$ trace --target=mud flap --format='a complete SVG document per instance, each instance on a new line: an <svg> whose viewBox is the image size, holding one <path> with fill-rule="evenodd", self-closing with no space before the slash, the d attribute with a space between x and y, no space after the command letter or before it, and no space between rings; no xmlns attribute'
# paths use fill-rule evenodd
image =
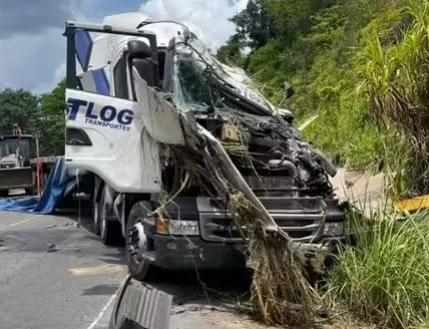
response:
<svg viewBox="0 0 429 329"><path fill-rule="evenodd" d="M116 301L110 319L109 329L169 329L170 323L170 315L173 296L163 292L141 282L134 280L129 276L119 289Z"/></svg>

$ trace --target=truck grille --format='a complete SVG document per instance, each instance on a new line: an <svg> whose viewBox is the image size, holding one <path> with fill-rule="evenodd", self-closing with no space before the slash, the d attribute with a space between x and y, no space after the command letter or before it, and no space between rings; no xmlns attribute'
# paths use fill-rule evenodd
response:
<svg viewBox="0 0 429 329"><path fill-rule="evenodd" d="M259 198L279 227L289 235L294 241L305 242L314 242L321 238L325 219L325 204L322 198L314 197L261 197ZM237 242L242 241L241 232L245 232L245 227L239 228L235 227L228 211L219 206L209 198L198 198L197 204L200 217L200 226L202 238L207 241L220 242Z"/></svg>

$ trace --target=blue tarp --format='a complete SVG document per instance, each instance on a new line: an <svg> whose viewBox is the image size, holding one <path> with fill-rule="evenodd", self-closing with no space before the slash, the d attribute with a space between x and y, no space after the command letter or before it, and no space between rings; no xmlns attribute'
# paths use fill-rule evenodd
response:
<svg viewBox="0 0 429 329"><path fill-rule="evenodd" d="M76 178L68 174L65 168L65 164L64 157L60 157L56 162L52 171L51 172L44 190L40 198L36 197L24 197L21 199L10 199L0 200L0 210L22 212L31 212L41 214L52 214L62 197L69 183L70 183Z"/></svg>

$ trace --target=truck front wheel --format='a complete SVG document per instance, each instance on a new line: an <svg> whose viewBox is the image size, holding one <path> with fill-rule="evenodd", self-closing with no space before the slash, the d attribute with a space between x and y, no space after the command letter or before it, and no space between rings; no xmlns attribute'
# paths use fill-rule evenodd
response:
<svg viewBox="0 0 429 329"><path fill-rule="evenodd" d="M140 281L146 280L146 281L155 279L159 273L159 269L148 259L147 254L148 252L153 251L153 241L145 235L143 224L144 220L152 210L150 203L146 201L139 201L132 207L127 221L126 230L126 259L131 275L136 279Z"/></svg>

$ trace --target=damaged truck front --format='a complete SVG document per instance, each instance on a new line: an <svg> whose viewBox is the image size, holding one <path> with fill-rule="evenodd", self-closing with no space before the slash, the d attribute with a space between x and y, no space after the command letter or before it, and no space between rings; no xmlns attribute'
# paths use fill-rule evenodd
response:
<svg viewBox="0 0 429 329"><path fill-rule="evenodd" d="M334 176L337 170L325 156L302 139L300 131L292 126L293 115L288 111L276 108L260 94L244 71L221 64L209 52L193 33L180 24L150 21L136 12L106 17L102 25L73 22L66 23L66 35L68 39L67 84L66 160L69 167L80 170L82 181L95 182L89 189L92 196L94 229L106 244L117 238L125 238L127 261L131 274L138 279L149 278L157 268L172 269L242 267L246 265L245 247L246 226L238 223L230 209L232 189L245 192L276 225L305 249L324 253L345 237L344 212L336 199L328 176ZM216 146L222 151L216 154Z"/></svg>

